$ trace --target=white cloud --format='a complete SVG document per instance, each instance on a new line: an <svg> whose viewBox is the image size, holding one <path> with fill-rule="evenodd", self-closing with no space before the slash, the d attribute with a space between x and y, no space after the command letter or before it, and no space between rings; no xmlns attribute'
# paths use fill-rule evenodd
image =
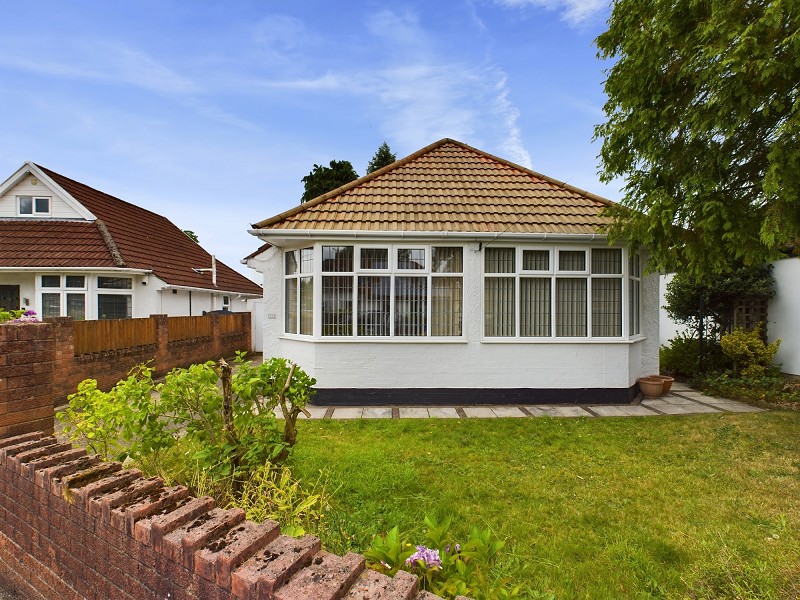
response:
<svg viewBox="0 0 800 600"><path fill-rule="evenodd" d="M573 26L578 26L582 25L601 13L609 4L609 0L495 0L496 3L511 8L539 7L560 12L563 20Z"/></svg>

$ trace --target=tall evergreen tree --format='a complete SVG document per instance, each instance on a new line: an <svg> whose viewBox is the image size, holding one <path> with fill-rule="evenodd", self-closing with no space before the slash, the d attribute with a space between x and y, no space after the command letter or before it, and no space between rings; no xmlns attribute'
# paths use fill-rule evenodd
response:
<svg viewBox="0 0 800 600"><path fill-rule="evenodd" d="M301 203L317 197L359 178L351 163L345 160L341 161L331 160L328 167L314 164L312 171L301 180L304 184L304 192L301 198Z"/></svg>
<svg viewBox="0 0 800 600"><path fill-rule="evenodd" d="M388 144L385 140L380 146L368 164L366 172L368 174L378 170L396 161L397 159L396 154L392 153Z"/></svg>
<svg viewBox="0 0 800 600"><path fill-rule="evenodd" d="M737 262L754 265L776 257L781 247L800 238L800 15L798 0L615 0L607 31L597 38L598 56L611 62L605 84L607 121L596 128L595 136L601 139L602 180L625 178L623 203L610 212L616 219L609 231L611 236L647 246L652 250L651 267L689 270L693 275L727 271Z"/></svg>

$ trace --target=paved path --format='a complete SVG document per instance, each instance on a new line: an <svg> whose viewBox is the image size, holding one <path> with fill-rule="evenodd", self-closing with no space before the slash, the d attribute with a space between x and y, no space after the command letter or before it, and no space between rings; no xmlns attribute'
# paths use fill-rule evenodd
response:
<svg viewBox="0 0 800 600"><path fill-rule="evenodd" d="M430 407L336 407L308 406L312 419L362 419L417 418L483 418L516 417L520 418L545 416L558 417L608 417L682 415L710 413L725 413L760 412L765 410L742 402L706 396L681 383L675 382L669 393L657 399L643 399L640 404L608 405L579 404L575 405L501 405Z"/></svg>

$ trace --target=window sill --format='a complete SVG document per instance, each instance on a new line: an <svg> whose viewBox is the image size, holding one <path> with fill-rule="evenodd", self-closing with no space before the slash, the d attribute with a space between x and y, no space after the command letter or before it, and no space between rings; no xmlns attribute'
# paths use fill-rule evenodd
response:
<svg viewBox="0 0 800 600"><path fill-rule="evenodd" d="M463 337L423 337L413 338L343 337L336 337L334 336L317 338L310 336L280 335L279 339L305 342L320 343L339 343L392 344L465 344L469 341Z"/></svg>
<svg viewBox="0 0 800 600"><path fill-rule="evenodd" d="M647 338L639 336L631 339L619 338L588 338L582 337L568 338L564 337L558 338L539 338L535 337L527 338L483 338L479 341L484 344L599 344L628 345L641 342Z"/></svg>

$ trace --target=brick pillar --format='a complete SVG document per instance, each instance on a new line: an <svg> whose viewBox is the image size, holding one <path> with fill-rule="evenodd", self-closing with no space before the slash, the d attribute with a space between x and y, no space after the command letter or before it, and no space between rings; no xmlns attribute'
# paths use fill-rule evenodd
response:
<svg viewBox="0 0 800 600"><path fill-rule="evenodd" d="M0 325L0 438L36 431L54 432L54 402L53 387L55 358L54 329L51 323L34 323L8 324Z"/></svg>
<svg viewBox="0 0 800 600"><path fill-rule="evenodd" d="M74 323L72 317L56 317L45 320L53 326L54 364L53 390L54 402L57 405L64 401L68 395L75 391L78 383L83 380L76 377L75 356Z"/></svg>
<svg viewBox="0 0 800 600"><path fill-rule="evenodd" d="M164 373L172 367L168 345L169 339L168 316L165 314L157 314L155 315L150 315L155 321L156 335L155 333L157 347L154 364L154 370L158 373Z"/></svg>
<svg viewBox="0 0 800 600"><path fill-rule="evenodd" d="M220 316L218 313L210 313L211 320L212 334L212 344L211 353L215 361L222 357L224 353L222 345L221 333L219 324Z"/></svg>

